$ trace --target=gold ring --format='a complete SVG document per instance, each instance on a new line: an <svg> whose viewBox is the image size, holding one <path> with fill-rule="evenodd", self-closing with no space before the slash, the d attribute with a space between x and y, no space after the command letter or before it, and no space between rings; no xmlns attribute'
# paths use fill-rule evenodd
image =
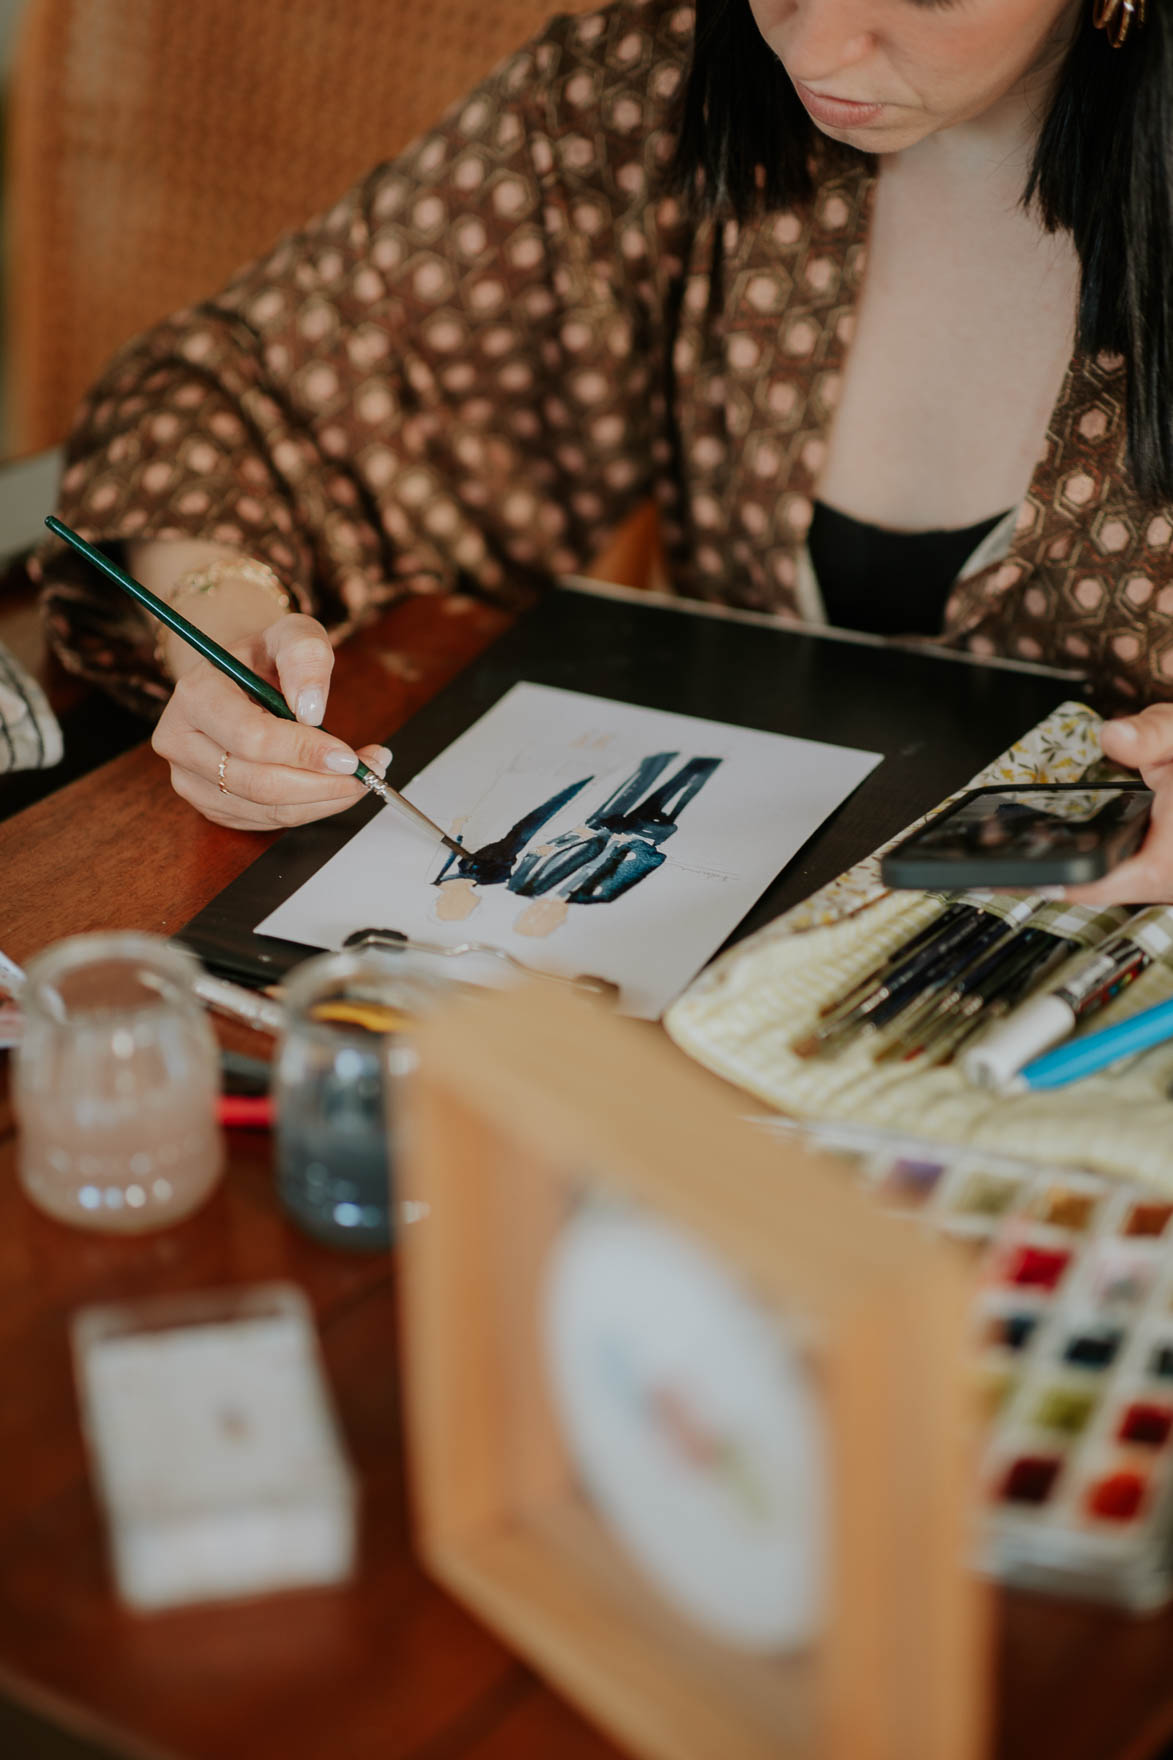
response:
<svg viewBox="0 0 1173 1760"><path fill-rule="evenodd" d="M224 749L218 763L218 784L220 792L224 794L230 794L225 781L226 766L230 755L228 751Z"/></svg>

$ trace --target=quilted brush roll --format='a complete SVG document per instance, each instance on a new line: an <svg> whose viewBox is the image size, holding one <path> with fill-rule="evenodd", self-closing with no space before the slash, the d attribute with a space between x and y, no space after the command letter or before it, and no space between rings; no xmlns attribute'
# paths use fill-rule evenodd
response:
<svg viewBox="0 0 1173 1760"><path fill-rule="evenodd" d="M1169 1155L1173 1107L1166 1093L1173 1075L1173 1045L1159 1047L1121 1069L1107 1070L1063 1090L1004 1096L973 1086L956 1061L934 1065L875 1057L874 1043L848 1037L830 1056L803 1056L794 1048L816 1033L824 1010L931 920L941 907L940 896L884 890L877 852L828 887L718 960L685 992L664 1017L667 1030L688 1054L767 1103L797 1118L903 1131L932 1141L1003 1151L1042 1163L1084 1168L1173 1190L1173 1167ZM972 783L1076 781L1100 758L1097 715L1081 704L1064 704ZM1030 924L1070 938L1080 951L1114 928L1127 914L1038 901ZM1102 1026L1173 995L1173 965L1162 957L1096 1018ZM964 898L1003 915L1022 901L973 892ZM1061 982L1062 966L1046 982Z"/></svg>

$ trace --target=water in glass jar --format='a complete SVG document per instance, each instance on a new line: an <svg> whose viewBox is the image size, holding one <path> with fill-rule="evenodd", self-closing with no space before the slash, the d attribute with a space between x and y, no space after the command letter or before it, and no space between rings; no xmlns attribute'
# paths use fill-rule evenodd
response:
<svg viewBox="0 0 1173 1760"><path fill-rule="evenodd" d="M29 1199L58 1220L105 1231L136 1232L176 1221L196 1208L212 1191L222 1172L224 1150L215 1115L218 1062L215 1040L190 985L195 967L190 955L153 936L79 936L48 950L31 963L25 992L26 1028L16 1065L14 1099L21 1128L19 1171Z"/></svg>

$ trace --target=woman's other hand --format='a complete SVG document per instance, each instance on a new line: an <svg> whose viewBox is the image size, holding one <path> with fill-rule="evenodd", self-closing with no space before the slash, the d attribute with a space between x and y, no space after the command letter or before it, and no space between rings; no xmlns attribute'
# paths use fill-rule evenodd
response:
<svg viewBox="0 0 1173 1760"><path fill-rule="evenodd" d="M1141 849L1098 882L1067 888L1064 896L1074 902L1095 905L1173 903L1173 704L1154 704L1132 716L1104 723L1101 737L1104 754L1116 763L1138 770L1154 794L1151 822Z"/></svg>
<svg viewBox="0 0 1173 1760"><path fill-rule="evenodd" d="M175 791L213 822L236 829L267 830L310 822L343 811L366 793L354 776L359 757L382 776L391 755L377 745L356 751L320 729L325 710L334 656L324 627L310 616L290 612L227 647L251 669L278 686L297 716L297 722L282 720L253 702L237 685L173 637L166 652L178 682L152 736L152 748L169 763Z"/></svg>

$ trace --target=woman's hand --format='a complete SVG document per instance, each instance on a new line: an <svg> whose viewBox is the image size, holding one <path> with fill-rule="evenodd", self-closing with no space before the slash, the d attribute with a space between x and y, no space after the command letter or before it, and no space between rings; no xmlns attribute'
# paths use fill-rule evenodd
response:
<svg viewBox="0 0 1173 1760"><path fill-rule="evenodd" d="M181 676L155 730L151 746L169 763L175 791L213 822L233 828L263 830L297 825L339 813L366 793L354 776L359 756L382 776L391 754L377 745L357 752L319 729L325 710L334 656L325 631L319 622L302 614L287 614L256 633L227 646L254 671L277 685L297 716L297 723L277 718L250 699L238 686L187 647L176 670Z"/></svg>
<svg viewBox="0 0 1173 1760"><path fill-rule="evenodd" d="M1075 902L1095 905L1173 903L1173 703L1152 705L1133 716L1105 723L1102 732L1103 753L1117 763L1137 769L1155 794L1150 825L1141 849L1098 882L1067 888L1064 896Z"/></svg>

